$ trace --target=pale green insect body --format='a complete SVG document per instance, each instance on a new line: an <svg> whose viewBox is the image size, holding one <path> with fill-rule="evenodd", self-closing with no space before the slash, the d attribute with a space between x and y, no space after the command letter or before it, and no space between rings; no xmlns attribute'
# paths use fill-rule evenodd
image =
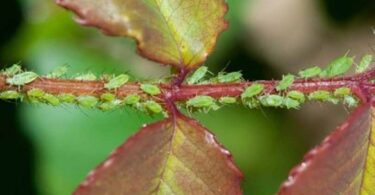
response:
<svg viewBox="0 0 375 195"><path fill-rule="evenodd" d="M271 107L281 107L283 104L284 98L282 96L278 95L266 95L259 97L259 99L260 103L264 106Z"/></svg>
<svg viewBox="0 0 375 195"><path fill-rule="evenodd" d="M299 72L298 75L302 78L309 78L318 76L322 71L320 67L316 66L312 67L306 69Z"/></svg>
<svg viewBox="0 0 375 195"><path fill-rule="evenodd" d="M350 96L345 96L343 101L345 105L347 105L349 107L357 107L359 103L357 99L352 96L348 95Z"/></svg>
<svg viewBox="0 0 375 195"><path fill-rule="evenodd" d="M298 101L298 102L303 103L305 102L305 95L303 93L299 91L293 90L294 91L290 91L287 93L287 97Z"/></svg>
<svg viewBox="0 0 375 195"><path fill-rule="evenodd" d="M158 95L162 92L161 91L160 89L157 85L149 84L141 84L140 89L146 93L153 96Z"/></svg>
<svg viewBox="0 0 375 195"><path fill-rule="evenodd" d="M29 72L23 72L15 75L6 79L6 82L11 85L20 86L31 83L39 77L36 73L28 71Z"/></svg>
<svg viewBox="0 0 375 195"><path fill-rule="evenodd" d="M53 71L46 76L48 78L59 78L67 74L68 70L68 67L66 66L60 66L62 67L58 67Z"/></svg>
<svg viewBox="0 0 375 195"><path fill-rule="evenodd" d="M104 111L112 110L117 108L121 106L122 105L122 101L120 100L115 100L108 102L104 102L99 105L98 108Z"/></svg>
<svg viewBox="0 0 375 195"><path fill-rule="evenodd" d="M77 101L80 106L84 108L91 108L95 107L98 103L98 98L97 98L93 96L80 96L76 98Z"/></svg>
<svg viewBox="0 0 375 195"><path fill-rule="evenodd" d="M12 76L14 75L22 72L22 67L20 65L16 64L12 65L11 67L7 68L3 71L3 74L7 76Z"/></svg>
<svg viewBox="0 0 375 195"><path fill-rule="evenodd" d="M74 103L76 99L76 96L72 94L66 93L62 93L64 94L60 94L56 97L63 103Z"/></svg>
<svg viewBox="0 0 375 195"><path fill-rule="evenodd" d="M229 73L226 74L224 73L219 73L217 78L218 82L222 83L226 83L237 82L241 80L242 78L242 73L240 72L233 72Z"/></svg>
<svg viewBox="0 0 375 195"><path fill-rule="evenodd" d="M158 103L152 100L147 100L149 101L144 102L145 108L152 113L157 114L162 112L163 110L162 106Z"/></svg>
<svg viewBox="0 0 375 195"><path fill-rule="evenodd" d="M288 109L297 109L299 108L301 103L297 100L287 97L285 99L284 97L283 105Z"/></svg>
<svg viewBox="0 0 375 195"><path fill-rule="evenodd" d="M49 104L53 106L57 106L61 103L59 99L59 98L54 95L47 93L45 93L42 97L42 98L44 101L45 102L48 104Z"/></svg>
<svg viewBox="0 0 375 195"><path fill-rule="evenodd" d="M341 75L346 73L351 67L354 61L354 58L350 57L349 57L345 55L332 61L324 71L320 73L320 76L323 77L333 77Z"/></svg>
<svg viewBox="0 0 375 195"><path fill-rule="evenodd" d="M6 100L10 100L21 99L22 101L23 96L22 94L16 91L13 90L10 90L6 91L0 92L0 99Z"/></svg>
<svg viewBox="0 0 375 195"><path fill-rule="evenodd" d="M110 93L103 93L100 97L100 99L106 102L110 102L116 99L116 96L114 94Z"/></svg>
<svg viewBox="0 0 375 195"><path fill-rule="evenodd" d="M337 98L333 97L331 93L327 91L322 90L318 90L318 91L313 92L309 94L308 98L311 100L322 101L326 101L336 104L340 101Z"/></svg>
<svg viewBox="0 0 375 195"><path fill-rule="evenodd" d="M290 74L286 74L288 75L283 75L283 77L281 81L277 84L276 89L278 91L285 90L289 88L293 83L295 79L295 76Z"/></svg>
<svg viewBox="0 0 375 195"><path fill-rule="evenodd" d="M261 104L259 100L258 102L258 99L254 98L251 98L247 100L242 103L251 109L259 108Z"/></svg>
<svg viewBox="0 0 375 195"><path fill-rule="evenodd" d="M190 106L198 108L209 107L215 104L215 99L209 96L197 96L190 99L186 102L187 106Z"/></svg>
<svg viewBox="0 0 375 195"><path fill-rule="evenodd" d="M230 97L226 96L224 97L220 97L219 99L219 103L224 104L233 104L237 102L237 98L233 97Z"/></svg>
<svg viewBox="0 0 375 195"><path fill-rule="evenodd" d="M27 92L28 97L38 98L42 98L45 93L44 91L38 88L34 88L28 91Z"/></svg>
<svg viewBox="0 0 375 195"><path fill-rule="evenodd" d="M323 101L327 101L332 97L330 92L322 90L317 90L319 91L315 91L309 94L308 98L311 100Z"/></svg>
<svg viewBox="0 0 375 195"><path fill-rule="evenodd" d="M347 96L351 94L351 89L347 87L343 87L336 89L334 92L334 96L337 97L343 97Z"/></svg>
<svg viewBox="0 0 375 195"><path fill-rule="evenodd" d="M120 87L129 81L129 76L125 74L120 74L122 75L119 75L111 79L106 83L105 84L104 86L105 88L110 90L119 88Z"/></svg>
<svg viewBox="0 0 375 195"><path fill-rule="evenodd" d="M139 95L135 94L131 94L127 96L123 99L124 104L129 105L136 105L138 102L139 104L139 102L141 98Z"/></svg>
<svg viewBox="0 0 375 195"><path fill-rule="evenodd" d="M85 81L93 81L97 80L97 76L95 74L91 73L86 73L88 74L82 74L78 76L77 75L74 79L76 80Z"/></svg>
<svg viewBox="0 0 375 195"><path fill-rule="evenodd" d="M252 98L260 94L264 89L264 85L262 84L252 84L251 86L247 87L241 95L241 97L244 101L244 99Z"/></svg>
<svg viewBox="0 0 375 195"><path fill-rule="evenodd" d="M36 103L40 103L42 99L42 98L45 94L46 93L42 90L37 88L33 88L35 89L32 89L28 91L27 90L26 96L27 94L27 98L30 102L35 104Z"/></svg>
<svg viewBox="0 0 375 195"><path fill-rule="evenodd" d="M191 76L187 78L187 84L194 84L198 83L204 78L208 71L208 68L206 66L202 66L200 67L195 71L194 72Z"/></svg>
<svg viewBox="0 0 375 195"><path fill-rule="evenodd" d="M373 62L374 58L374 56L372 55L368 54L364 56L363 56L359 64L356 69L356 73L362 73L366 71L371 63Z"/></svg>

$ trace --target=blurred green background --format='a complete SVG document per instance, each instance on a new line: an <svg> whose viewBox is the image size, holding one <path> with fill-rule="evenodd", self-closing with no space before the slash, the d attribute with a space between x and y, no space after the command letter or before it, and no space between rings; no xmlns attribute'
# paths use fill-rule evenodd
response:
<svg viewBox="0 0 375 195"><path fill-rule="evenodd" d="M290 72L294 73L303 68L312 64L323 65L332 59L347 52L357 56L367 53L375 54L373 48L375 44L375 3L371 0L325 0L317 1L283 0L228 0L230 11L227 17L230 22L230 28L221 36L215 51L210 57L207 64L213 72L242 70L246 79L278 79L283 73ZM159 120L160 116L150 117L131 109L104 112L67 106L56 108L39 105L30 105L11 102L0 102L0 137L1 151L0 170L2 174L0 186L3 195L69 195L85 177L89 171L106 158L108 154L138 130L142 124ZM56 67L66 64L70 67L70 74L74 75L84 72L92 72L96 74L127 72L139 79L151 79L168 76L169 69L143 59L136 55L133 41L123 38L106 37L95 29L80 26L72 20L73 14L55 5L52 0L13 0L0 2L0 66L5 67L18 62L30 69L41 74L47 73ZM216 135L218 139L231 151L237 164L245 174L244 194L267 195L276 193L282 181L286 179L289 170L301 160L305 152L320 141L324 136L344 119L349 111L341 106L335 106L316 103L307 105L298 111L292 111L268 109L254 110L243 109L238 106L226 107L218 111L207 114L196 114L197 118Z"/></svg>

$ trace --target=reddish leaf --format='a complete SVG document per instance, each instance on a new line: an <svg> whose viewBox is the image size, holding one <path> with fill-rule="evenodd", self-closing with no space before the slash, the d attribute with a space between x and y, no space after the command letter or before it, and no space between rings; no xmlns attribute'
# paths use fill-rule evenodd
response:
<svg viewBox="0 0 375 195"><path fill-rule="evenodd" d="M137 40L138 46L138 50L141 55L155 61L180 67L193 68L203 63L211 52L216 42L217 37L227 26L224 16L227 11L227 6L224 0L175 0L171 1L149 0L64 0L57 0L57 3L75 12L79 17L79 21L83 24L100 28L107 34L119 36L128 36Z"/></svg>
<svg viewBox="0 0 375 195"><path fill-rule="evenodd" d="M88 195L149 194L190 194L194 195L201 194L241 194L240 185L242 175L233 162L229 152L221 147L216 141L213 135L210 133L197 122L183 116L178 116L175 120L169 119L150 125L141 129L139 133L132 137L123 145L118 148L110 157L88 176L87 180L80 186L74 194L77 195Z"/></svg>
<svg viewBox="0 0 375 195"><path fill-rule="evenodd" d="M281 187L279 194L284 195L331 195L335 194L358 195L375 195L375 189L375 121L372 114L375 110L368 104L362 106L352 113L350 117L318 146L307 154L301 164L292 170L287 181Z"/></svg>

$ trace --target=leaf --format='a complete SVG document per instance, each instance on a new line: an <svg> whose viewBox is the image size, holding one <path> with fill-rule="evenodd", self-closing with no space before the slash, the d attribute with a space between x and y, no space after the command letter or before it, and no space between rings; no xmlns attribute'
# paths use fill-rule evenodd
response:
<svg viewBox="0 0 375 195"><path fill-rule="evenodd" d="M204 128L196 121L180 115L178 115L175 120L170 118L142 128L138 133L121 146L103 163L92 172L81 186L76 190L75 195L93 195L98 194L102 195L135 194L241 194L240 183L242 176L241 172L236 168L228 151L222 148L216 141L213 135Z"/></svg>
<svg viewBox="0 0 375 195"><path fill-rule="evenodd" d="M163 64L168 64L176 66L180 68L187 68L192 69L203 63L214 48L218 35L227 28L227 23L224 19L224 16L227 11L227 5L224 0L176 0L172 1L150 0L98 0L94 1L90 0L56 0L58 4L75 12L79 18L79 22L85 25L97 27L101 29L107 34L117 36L128 36L134 38L137 42L139 53L145 57Z"/></svg>
<svg viewBox="0 0 375 195"><path fill-rule="evenodd" d="M330 135L318 146L307 154L304 158L303 162L291 171L287 181L283 184L279 192L280 195L330 195L334 194L357 195L371 195L375 194L375 120L373 116L375 110L368 103L355 110L347 120Z"/></svg>

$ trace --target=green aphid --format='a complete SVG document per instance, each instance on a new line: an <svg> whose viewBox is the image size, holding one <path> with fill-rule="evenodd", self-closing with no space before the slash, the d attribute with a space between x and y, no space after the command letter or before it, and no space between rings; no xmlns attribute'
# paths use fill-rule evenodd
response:
<svg viewBox="0 0 375 195"><path fill-rule="evenodd" d="M110 102L116 99L116 96L114 94L110 93L103 93L100 97L100 99L106 102Z"/></svg>
<svg viewBox="0 0 375 195"><path fill-rule="evenodd" d="M332 61L328 66L320 75L322 77L328 77L328 78L337 76L345 74L351 67L354 61L354 59L353 57L349 57L345 55Z"/></svg>
<svg viewBox="0 0 375 195"><path fill-rule="evenodd" d="M43 90L36 88L34 88L28 91L27 92L27 96L33 98L42 98L45 93Z"/></svg>
<svg viewBox="0 0 375 195"><path fill-rule="evenodd" d="M334 96L337 97L343 97L347 96L351 94L351 89L347 87L343 87L336 89L334 93Z"/></svg>
<svg viewBox="0 0 375 195"><path fill-rule="evenodd" d="M136 105L138 102L139 104L139 102L141 98L140 96L135 94L133 94L126 96L123 100L124 104L129 105Z"/></svg>
<svg viewBox="0 0 375 195"><path fill-rule="evenodd" d="M46 94L43 95L42 99L47 103L53 106L57 106L61 103L60 102L59 98L51 94L46 93Z"/></svg>
<svg viewBox="0 0 375 195"><path fill-rule="evenodd" d="M74 103L76 98L76 96L72 94L66 93L62 93L64 94L60 94L56 97L63 103Z"/></svg>
<svg viewBox="0 0 375 195"><path fill-rule="evenodd" d="M312 67L306 69L299 72L298 75L302 78L309 78L318 76L322 71L320 67L316 66Z"/></svg>
<svg viewBox="0 0 375 195"><path fill-rule="evenodd" d="M0 92L0 99L7 100L17 99L21 99L23 98L22 94L19 93L19 92L11 90L7 91Z"/></svg>
<svg viewBox="0 0 375 195"><path fill-rule="evenodd" d="M129 76L125 74L120 74L122 75L119 75L109 80L104 86L105 88L110 90L119 88L120 87L129 81Z"/></svg>
<svg viewBox="0 0 375 195"><path fill-rule="evenodd" d="M345 96L343 101L345 105L347 105L349 107L357 107L359 103L357 99L352 96Z"/></svg>
<svg viewBox="0 0 375 195"><path fill-rule="evenodd" d="M9 76L9 77L22 72L22 67L20 65L16 64L15 64L10 67L5 69L3 73L4 75Z"/></svg>
<svg viewBox="0 0 375 195"><path fill-rule="evenodd" d="M284 100L283 105L288 109L296 109L300 108L300 104L301 104L299 101L291 98L286 97L285 99L284 97Z"/></svg>
<svg viewBox="0 0 375 195"><path fill-rule="evenodd" d="M311 100L323 101L327 101L333 98L332 97L332 96L330 92L321 90L320 90L313 92L309 94L308 98Z"/></svg>
<svg viewBox="0 0 375 195"><path fill-rule="evenodd" d="M373 61L374 59L373 55L368 54L364 56L363 56L359 64L356 69L356 73L361 73L365 72Z"/></svg>
<svg viewBox="0 0 375 195"><path fill-rule="evenodd" d="M98 108L104 111L112 110L120 106L122 102L119 100L113 100L115 101L100 103L102 104L98 105Z"/></svg>
<svg viewBox="0 0 375 195"><path fill-rule="evenodd" d="M91 108L95 107L98 103L98 98L97 98L93 96L80 96L76 98L77 101L80 106L84 108Z"/></svg>
<svg viewBox="0 0 375 195"><path fill-rule="evenodd" d="M259 99L260 103L264 106L273 107L279 107L283 105L284 99L282 96L278 95L266 95L259 97Z"/></svg>
<svg viewBox="0 0 375 195"><path fill-rule="evenodd" d="M45 94L46 93L42 90L37 88L35 88L30 90L26 92L28 99L31 103L39 103L42 98Z"/></svg>
<svg viewBox="0 0 375 195"><path fill-rule="evenodd" d="M215 103L215 99L209 96L197 96L195 97L190 99L186 102L187 106L189 106L199 108L205 108L213 106Z"/></svg>
<svg viewBox="0 0 375 195"><path fill-rule="evenodd" d="M200 82L198 81L201 81L205 76L208 71L208 68L206 66L202 66L200 67L196 70L195 70L193 74L187 78L187 84L195 84Z"/></svg>
<svg viewBox="0 0 375 195"><path fill-rule="evenodd" d="M243 100L246 99L251 98L255 96L260 94L264 89L264 85L262 84L252 84L251 86L247 87L241 95L241 97Z"/></svg>
<svg viewBox="0 0 375 195"><path fill-rule="evenodd" d="M286 75L283 75L283 77L281 81L277 84L276 89L278 91L285 90L289 88L293 83L295 79L295 76L290 74Z"/></svg>
<svg viewBox="0 0 375 195"><path fill-rule="evenodd" d="M145 102L144 101L144 105L146 109L152 113L158 114L156 113L161 113L163 110L162 106L158 103L152 100L150 100Z"/></svg>
<svg viewBox="0 0 375 195"><path fill-rule="evenodd" d="M161 91L159 87L155 85L151 84L141 84L141 87L140 85L141 90L148 94L153 96L158 95L162 92Z"/></svg>
<svg viewBox="0 0 375 195"><path fill-rule="evenodd" d="M223 97L219 98L219 103L224 104L233 104L237 102L237 98L233 97Z"/></svg>
<svg viewBox="0 0 375 195"><path fill-rule="evenodd" d="M68 71L68 68L65 64L64 66L58 67L46 76L48 78L60 78L65 75L66 75Z"/></svg>
<svg viewBox="0 0 375 195"><path fill-rule="evenodd" d="M305 101L305 96L302 92L293 90L294 91L289 91L286 96L289 98L296 100L301 103L304 103Z"/></svg>
<svg viewBox="0 0 375 195"><path fill-rule="evenodd" d="M83 74L78 76L74 78L75 80L86 81L93 81L97 80L97 76L92 73L86 73L88 74Z"/></svg>
<svg viewBox="0 0 375 195"><path fill-rule="evenodd" d="M259 108L260 106L260 102L255 98L251 98L249 99L242 103L247 106L251 109Z"/></svg>
<svg viewBox="0 0 375 195"><path fill-rule="evenodd" d="M217 78L219 83L226 83L237 82L241 80L242 78L242 73L240 72L232 72L230 73L226 73L228 74L223 73L219 73Z"/></svg>
<svg viewBox="0 0 375 195"><path fill-rule="evenodd" d="M13 85L20 86L31 83L32 82L39 77L36 73L27 71L29 72L25 72L17 74L12 77L7 78L6 81L8 84Z"/></svg>

